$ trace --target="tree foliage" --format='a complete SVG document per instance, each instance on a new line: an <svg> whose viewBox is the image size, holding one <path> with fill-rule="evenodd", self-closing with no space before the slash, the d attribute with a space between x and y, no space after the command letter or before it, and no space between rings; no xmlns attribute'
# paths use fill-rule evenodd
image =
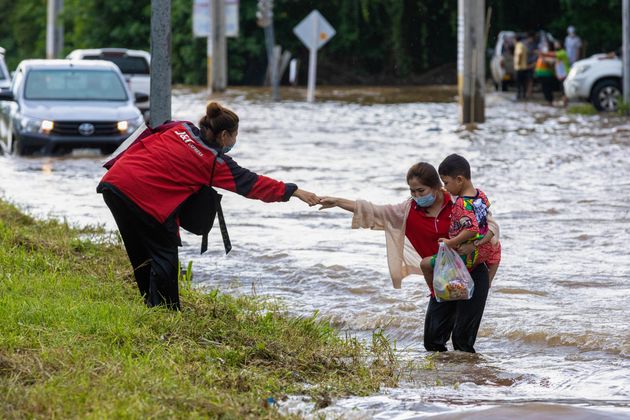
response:
<svg viewBox="0 0 630 420"><path fill-rule="evenodd" d="M306 0L276 0L274 14L276 42L302 61L301 80L305 80L308 52L291 30L315 7L321 12L337 31L336 36L320 51L318 77L321 82L338 84L369 83L376 84L414 83L422 80L419 75L442 65L452 68L456 58L457 0L329 0L325 2ZM621 3L617 0L531 0L524 2L501 0L487 0L487 5L493 9L490 30L490 46L499 30L525 30L546 29L562 39L569 24L573 24L586 42L588 53L615 50L621 43ZM66 54L77 48L122 47L150 50L150 0L65 0L63 16ZM0 0L0 45L7 50L6 59L11 70L24 58L45 57L46 0ZM240 37L228 40L229 84L259 84L265 79L266 55L263 30L256 25L256 0L240 0ZM204 84L206 75L206 39L192 37L192 0L172 0L172 37L173 79L175 83Z"/></svg>

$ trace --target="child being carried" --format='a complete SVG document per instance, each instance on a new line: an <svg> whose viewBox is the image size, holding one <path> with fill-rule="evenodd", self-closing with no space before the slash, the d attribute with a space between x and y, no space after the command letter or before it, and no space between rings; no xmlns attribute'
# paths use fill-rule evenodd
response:
<svg viewBox="0 0 630 420"><path fill-rule="evenodd" d="M469 254L460 255L468 270L472 271L478 264L485 263L488 268L489 281L491 285L500 263L501 255L501 248L498 238L499 229L489 210L490 202L484 192L474 187L471 178L470 166L467 160L460 155L452 154L445 158L438 168L438 172L446 190L453 196L457 196L452 212L448 238L442 238L438 240L456 251L461 245L474 244L474 248ZM421 266L426 282L433 291L433 273L436 259L436 255L422 259Z"/></svg>

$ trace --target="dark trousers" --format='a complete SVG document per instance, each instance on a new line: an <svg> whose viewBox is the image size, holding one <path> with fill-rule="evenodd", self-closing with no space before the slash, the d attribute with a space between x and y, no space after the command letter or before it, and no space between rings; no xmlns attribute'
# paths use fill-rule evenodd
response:
<svg viewBox="0 0 630 420"><path fill-rule="evenodd" d="M158 223L152 223L138 216L123 199L110 190L104 190L103 195L105 202L111 211L116 222L134 271L134 275L140 292L149 307L164 305L171 309L180 310L180 305L178 291L178 241L176 236Z"/></svg>
<svg viewBox="0 0 630 420"><path fill-rule="evenodd" d="M424 346L427 351L447 351L446 343L452 335L453 350L475 353L474 346L477 334L483 314L489 288L488 270L485 264L480 264L470 273L475 285L472 298L468 300L437 302L436 297L431 297L426 313L424 329Z"/></svg>
<svg viewBox="0 0 630 420"><path fill-rule="evenodd" d="M516 99L525 99L527 94L527 87L530 71L526 69L527 70L519 70L516 72L517 92Z"/></svg>
<svg viewBox="0 0 630 420"><path fill-rule="evenodd" d="M543 76L545 77L540 77L540 80L544 97L546 101L550 104L554 103L553 102L553 90L555 82L555 78L552 76Z"/></svg>

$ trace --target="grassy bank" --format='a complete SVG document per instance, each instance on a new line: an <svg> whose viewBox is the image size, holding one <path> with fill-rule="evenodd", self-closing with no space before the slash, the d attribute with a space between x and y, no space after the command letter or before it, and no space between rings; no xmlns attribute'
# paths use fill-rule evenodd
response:
<svg viewBox="0 0 630 420"><path fill-rule="evenodd" d="M301 393L310 395L321 406L336 396L373 393L382 384L393 385L396 380L396 362L389 344L378 334L367 347L354 339L340 338L333 328L316 318L291 318L280 307L248 298L235 298L215 292L205 294L185 288L182 292L183 312L177 313L144 307L131 276L130 266L121 244L99 244L89 238L101 236L97 229L73 229L62 223L34 220L0 201L0 418L33 417L196 417L278 417L275 405L265 403L270 397L279 401L285 394Z"/></svg>

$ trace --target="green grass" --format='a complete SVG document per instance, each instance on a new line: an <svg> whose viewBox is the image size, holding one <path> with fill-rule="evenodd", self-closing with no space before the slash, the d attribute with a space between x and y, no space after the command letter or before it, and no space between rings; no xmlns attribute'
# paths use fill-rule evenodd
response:
<svg viewBox="0 0 630 420"><path fill-rule="evenodd" d="M619 105L618 107L617 114L620 116L626 116L630 115L630 104L626 103L622 101Z"/></svg>
<svg viewBox="0 0 630 420"><path fill-rule="evenodd" d="M289 317L281 306L247 297L234 297L214 291L205 294L190 288L189 277L182 282L182 312L145 308L132 279L130 264L118 239L104 243L90 240L107 233L93 228L75 229L54 221L37 221L0 201L0 418L94 418L113 417L136 418L154 417L161 418L217 417L230 418L274 418L280 416L275 406L263 403L270 397L279 400L288 394L308 394L320 408L339 396L371 394L384 385L396 385L399 371L393 348L382 334L374 334L372 342L365 344L352 337L340 337L337 331L316 316L299 318Z"/></svg>
<svg viewBox="0 0 630 420"><path fill-rule="evenodd" d="M581 103L579 104L571 104L567 110L567 114L584 115L595 115L599 113L591 103Z"/></svg>

